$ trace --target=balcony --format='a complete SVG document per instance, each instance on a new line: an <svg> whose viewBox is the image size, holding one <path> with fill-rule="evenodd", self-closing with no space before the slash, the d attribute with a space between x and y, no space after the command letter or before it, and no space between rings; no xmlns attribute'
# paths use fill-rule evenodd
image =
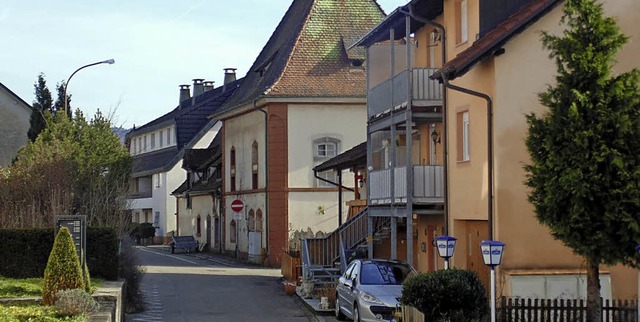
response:
<svg viewBox="0 0 640 322"><path fill-rule="evenodd" d="M394 190L393 203L407 203L407 167L397 167L392 169L374 170L369 173L369 189L371 205L386 205L392 203L391 188L391 171L394 171ZM444 167L439 165L417 165L413 167L413 204L440 204L444 202Z"/></svg>
<svg viewBox="0 0 640 322"><path fill-rule="evenodd" d="M406 96L408 85L408 70L404 70L391 79L382 82L369 90L367 99L368 105L369 115L373 116L384 112L407 101ZM412 106L442 106L442 85L435 81L428 78L437 70L433 68L414 68L412 71L412 79L411 83L412 89Z"/></svg>

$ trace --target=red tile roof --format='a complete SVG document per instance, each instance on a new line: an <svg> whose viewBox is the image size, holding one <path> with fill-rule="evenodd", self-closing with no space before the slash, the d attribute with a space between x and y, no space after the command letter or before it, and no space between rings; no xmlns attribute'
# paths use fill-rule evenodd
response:
<svg viewBox="0 0 640 322"><path fill-rule="evenodd" d="M474 42L472 46L461 52L456 57L449 61L430 78L435 79L441 79L443 74L447 74L449 80L463 75L471 69L476 64L481 62L495 54L507 42L550 11L564 0L534 0L524 5L507 19L488 32L482 37Z"/></svg>

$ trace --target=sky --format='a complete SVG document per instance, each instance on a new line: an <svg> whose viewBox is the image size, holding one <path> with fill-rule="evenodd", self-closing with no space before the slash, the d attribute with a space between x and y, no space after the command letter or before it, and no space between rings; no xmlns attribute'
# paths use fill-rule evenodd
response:
<svg viewBox="0 0 640 322"><path fill-rule="evenodd" d="M237 68L238 78L245 75L290 5L292 0L199 0L193 1L141 0L86 1L76 0L53 1L41 0L24 1L16 0L0 0L0 39L3 45L0 51L0 82L29 104L34 100L34 85L40 73L44 73L47 84L55 99L56 84L67 80L75 70L85 65L114 58L115 64L101 64L83 69L74 75L69 82L67 91L72 95L71 104L73 109L80 108L85 115L93 116L97 109L111 116L113 125L127 128L143 125L177 107L180 84L193 84L192 78L201 78L214 81L216 87L222 84L225 67ZM384 11L389 13L399 6L406 4L409 0L377 0Z"/></svg>

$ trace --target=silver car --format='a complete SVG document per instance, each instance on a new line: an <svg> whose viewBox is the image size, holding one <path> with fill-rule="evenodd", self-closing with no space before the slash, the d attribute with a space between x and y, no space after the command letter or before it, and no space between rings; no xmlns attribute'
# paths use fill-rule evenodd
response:
<svg viewBox="0 0 640 322"><path fill-rule="evenodd" d="M350 263L345 272L339 279L336 289L336 297L335 314L337 319L342 320L347 316L357 322L364 321L390 321L398 308L400 298L402 290L402 283L407 277L417 273L412 267L403 261L374 259L370 260L364 260L356 259Z"/></svg>

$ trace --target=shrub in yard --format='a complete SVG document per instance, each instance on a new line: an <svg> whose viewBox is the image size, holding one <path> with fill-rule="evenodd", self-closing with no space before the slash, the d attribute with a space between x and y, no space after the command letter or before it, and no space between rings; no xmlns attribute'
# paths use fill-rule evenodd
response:
<svg viewBox="0 0 640 322"><path fill-rule="evenodd" d="M91 283L89 269L86 262L85 262L83 275L84 289L87 293L91 294Z"/></svg>
<svg viewBox="0 0 640 322"><path fill-rule="evenodd" d="M92 298L91 295L81 289L69 289L60 291L56 295L55 306L58 313L67 316L76 316L82 314L91 314L97 312L99 308L99 303Z"/></svg>
<svg viewBox="0 0 640 322"><path fill-rule="evenodd" d="M427 321L438 321L442 320L453 321L468 321L481 318L489 313L489 304L484 287L475 272L466 270L450 269L415 275L403 283L402 295L400 300L401 304L415 307L423 313Z"/></svg>
<svg viewBox="0 0 640 322"><path fill-rule="evenodd" d="M55 302L55 297L58 292L62 290L79 288L84 290L83 275L79 260L71 235L66 227L61 227L55 239L53 247L50 254L44 274L43 297L43 304L52 306Z"/></svg>
<svg viewBox="0 0 640 322"><path fill-rule="evenodd" d="M144 273L143 269L139 265L131 239L124 239L123 244L122 251L120 255L119 268L119 277L125 279L125 289L124 293L125 305L125 309L126 313L134 313L143 311L145 303L141 288L141 283Z"/></svg>

